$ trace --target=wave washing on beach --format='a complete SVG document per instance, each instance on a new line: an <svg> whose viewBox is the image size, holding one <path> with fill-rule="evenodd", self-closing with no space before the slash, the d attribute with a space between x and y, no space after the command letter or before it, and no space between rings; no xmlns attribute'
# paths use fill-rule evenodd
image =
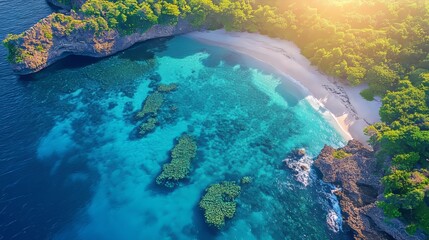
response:
<svg viewBox="0 0 429 240"><path fill-rule="evenodd" d="M271 66L277 73L299 83L306 90L306 94L318 102L316 108L322 107L328 110L330 115L336 119L331 122L338 129L343 131L347 139L351 137L364 143L368 140L368 136L364 135L363 130L370 123L381 121L378 112L382 102L376 101L368 102L360 96L359 92L365 88L365 85L354 87L346 86L331 78L319 72L301 53L299 48L291 42L283 40L269 38L269 37L254 33L225 32L224 30L215 30L217 31L197 32L188 34L189 37L205 43L223 47L249 56ZM314 100L309 99L311 103Z"/></svg>
<svg viewBox="0 0 429 240"><path fill-rule="evenodd" d="M302 183L304 187L306 187L311 184L311 183L315 177L313 173L312 175L311 167L313 163L313 162L312 158L305 154L304 155L296 157L289 157L284 159L283 161L289 169L290 169L295 173L295 177L296 181Z"/></svg>

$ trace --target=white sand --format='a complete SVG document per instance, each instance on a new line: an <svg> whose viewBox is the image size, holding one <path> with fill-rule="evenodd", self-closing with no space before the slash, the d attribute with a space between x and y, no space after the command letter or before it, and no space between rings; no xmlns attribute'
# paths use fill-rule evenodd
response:
<svg viewBox="0 0 429 240"><path fill-rule="evenodd" d="M381 105L381 101L375 101L369 102L362 98L359 93L366 86L350 87L339 83L334 79L325 75L320 73L300 52L299 48L291 42L277 39L273 39L259 34L249 33L226 32L222 30L197 32L186 35L202 42L223 47L250 56L274 67L279 73L295 80L303 87L308 95L307 98L317 110L321 111L342 134L347 139L353 138L365 143L369 138L363 134L363 129L370 124L380 121L378 112ZM330 112L323 111L326 109Z"/></svg>

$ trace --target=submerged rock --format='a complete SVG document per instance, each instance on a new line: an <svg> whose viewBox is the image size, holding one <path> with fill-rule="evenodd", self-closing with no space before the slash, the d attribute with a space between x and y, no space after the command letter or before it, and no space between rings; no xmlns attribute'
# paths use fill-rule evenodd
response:
<svg viewBox="0 0 429 240"><path fill-rule="evenodd" d="M300 149L296 149L293 151L293 155L297 158L300 158L305 156L306 154L306 150L303 148L298 148Z"/></svg>
<svg viewBox="0 0 429 240"><path fill-rule="evenodd" d="M375 239L425 239L425 236L421 235L409 236L405 230L405 224L396 219L387 219L384 215L381 209L376 206L376 201L382 199L382 188L380 179L384 175L377 166L375 157L373 151L367 148L361 143L355 140L350 140L346 146L339 150L345 153L341 159L335 157L338 151L329 146L325 146L316 160L314 166L319 169L323 176L323 181L337 185L340 189L333 191L340 199L340 205L346 222L353 232L355 239L366 239L370 240Z"/></svg>
<svg viewBox="0 0 429 240"><path fill-rule="evenodd" d="M292 154L285 159L283 161L289 169L293 170L295 174L295 179L306 187L310 184L311 184L311 166L313 162L311 158L306 155L305 154L305 149L297 149L292 152Z"/></svg>

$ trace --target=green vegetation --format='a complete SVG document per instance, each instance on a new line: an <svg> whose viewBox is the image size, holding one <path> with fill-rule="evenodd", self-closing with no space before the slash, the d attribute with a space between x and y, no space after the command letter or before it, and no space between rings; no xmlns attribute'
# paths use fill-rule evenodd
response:
<svg viewBox="0 0 429 240"><path fill-rule="evenodd" d="M383 178L383 183L385 187L385 201L378 204L384 211L387 216L392 217L405 217L410 222L409 229L416 231L413 229L419 227L428 233L429 227L427 224L429 221L429 208L424 201L429 184L429 171L425 170L415 171L392 170L391 173Z"/></svg>
<svg viewBox="0 0 429 240"><path fill-rule="evenodd" d="M422 203L417 207L415 209L415 214L411 217L413 217L413 221L418 223L418 227L419 227L425 231L427 234L429 231L429 206L426 204Z"/></svg>
<svg viewBox="0 0 429 240"><path fill-rule="evenodd" d="M136 117L139 118L143 118L147 115L149 114L156 115L156 114L161 107L164 101L164 97L161 93L156 91L147 97L145 101L142 110L137 113Z"/></svg>
<svg viewBox="0 0 429 240"><path fill-rule="evenodd" d="M52 31L51 26L46 25L42 25L41 30L43 34L46 39L51 40L53 39L53 35Z"/></svg>
<svg viewBox="0 0 429 240"><path fill-rule="evenodd" d="M23 54L23 53L22 49L19 48L15 42L21 39L22 35L8 34L6 38L3 41L3 45L7 48L9 53L7 59L10 63L14 63L16 64L21 63L23 62L25 57Z"/></svg>
<svg viewBox="0 0 429 240"><path fill-rule="evenodd" d="M361 91L360 94L362 97L368 101L373 101L374 99L374 94L372 90L370 89L365 89Z"/></svg>
<svg viewBox="0 0 429 240"><path fill-rule="evenodd" d="M187 177L190 171L191 167L191 161L195 158L196 154L197 146L195 140L190 136L186 135L182 135L179 139L177 143L171 152L171 162L164 164L163 168L161 173L156 179L157 184L166 186L167 187L173 187L181 180Z"/></svg>
<svg viewBox="0 0 429 240"><path fill-rule="evenodd" d="M335 150L333 153L334 158L338 159L342 159L350 156L353 154L348 153L343 150Z"/></svg>
<svg viewBox="0 0 429 240"><path fill-rule="evenodd" d="M429 11L424 1L406 0L402 1L372 0L364 0L342 1L338 0L328 1L256 0L255 2L262 4L269 4L270 6L259 7L253 13L253 21L245 23L246 30L253 28L267 35L293 40L302 50L303 54L311 60L319 69L352 85L367 82L374 94L384 94L388 90L395 90L400 79L405 77L417 68L425 68L429 67L428 23ZM261 16L257 14L258 10L264 12ZM256 24L256 28L252 27L252 22ZM268 17L269 21L262 19Z"/></svg>
<svg viewBox="0 0 429 240"><path fill-rule="evenodd" d="M403 217L410 225L408 229L411 233L416 228L420 228L429 233L427 225L429 221L429 209L427 205L429 192L429 173L428 169L429 163L429 110L428 106L429 100L429 74L422 72L417 81L414 75L414 82L420 83L416 87L410 80L400 80L396 91L388 92L383 99L383 104L380 110L380 115L383 122L374 125L366 129L367 134L371 136L371 142L381 150L378 152L379 158L385 159L389 158L392 162L383 181L385 188L385 201L378 205L385 210L386 215L393 217Z"/></svg>
<svg viewBox="0 0 429 240"><path fill-rule="evenodd" d="M204 210L204 214L206 223L219 229L225 225L225 218L232 218L236 211L237 205L234 201L236 197L240 194L241 187L235 184L235 182L221 182L223 183L214 184L207 188L204 195L199 204L200 207Z"/></svg>

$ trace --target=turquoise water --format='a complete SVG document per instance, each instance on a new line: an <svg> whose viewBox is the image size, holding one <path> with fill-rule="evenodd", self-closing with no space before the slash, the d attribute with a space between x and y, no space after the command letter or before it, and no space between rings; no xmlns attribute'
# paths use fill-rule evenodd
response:
<svg viewBox="0 0 429 240"><path fill-rule="evenodd" d="M48 169L52 180L48 184L64 186L71 191L64 194L58 199L75 198L72 217L62 225L61 230L51 234L54 239L301 239L332 239L344 238L343 234L331 232L326 223L326 215L333 208L328 186L322 184L314 175L311 186L305 187L294 179L294 174L282 161L295 148L305 148L309 157L315 157L326 143L335 146L344 145L344 140L334 129L305 99L305 94L289 80L277 75L268 67L254 60L221 48L205 45L184 36L171 39L161 39L142 44L112 57L88 63L88 59L76 58L72 67L70 58L32 77L25 87L32 98L43 103L44 107L37 109L50 122L39 135L35 152L38 163ZM253 182L242 187L235 217L220 231L207 227L198 203L208 185L226 180L238 181L245 176L253 177ZM198 149L189 177L173 190L157 186L155 182L163 164L169 161L169 151L173 148L175 140L184 133L192 135L197 141ZM177 82L178 90L165 94L165 101L158 115L159 123L155 131L141 138L137 134L137 127L142 123L133 117L140 110L145 99L158 85ZM52 212L47 204L48 214L61 214Z"/></svg>

